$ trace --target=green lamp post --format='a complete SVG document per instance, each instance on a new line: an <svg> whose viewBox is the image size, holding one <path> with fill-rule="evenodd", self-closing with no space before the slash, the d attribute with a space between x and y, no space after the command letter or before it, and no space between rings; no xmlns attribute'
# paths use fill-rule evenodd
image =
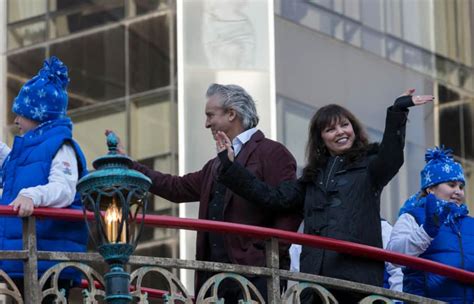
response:
<svg viewBox="0 0 474 304"><path fill-rule="evenodd" d="M109 153L95 160L92 165L96 170L80 179L77 188L81 195L87 226L91 237L104 259L109 264L109 272L105 274L106 302L116 304L129 303L133 300L129 291L130 275L124 271L124 266L135 249L142 230L147 203L147 195L151 182L149 178L137 171L130 169L132 165L132 160L126 156L117 153L118 139L114 133L110 133L106 136ZM94 213L95 220L93 225L87 220L86 211L90 211Z"/></svg>

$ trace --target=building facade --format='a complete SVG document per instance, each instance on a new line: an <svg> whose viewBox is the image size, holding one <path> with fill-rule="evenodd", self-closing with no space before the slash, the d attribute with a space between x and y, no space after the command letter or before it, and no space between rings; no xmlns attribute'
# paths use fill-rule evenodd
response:
<svg viewBox="0 0 474 304"><path fill-rule="evenodd" d="M12 101L25 81L35 75L45 58L55 54L69 67L69 115L74 123L74 136L83 149L90 167L93 160L106 152L104 131L108 128L116 131L128 148L131 157L162 171L177 173L177 125L175 77L176 63L174 59L175 49L175 4L165 1L94 1L7 0L2 2L5 19L1 26L6 40L2 54L2 102L3 140L10 144L17 133L16 127L12 125L14 117L11 111ZM178 231L171 229L148 229L144 233L136 253L143 255L155 254L176 258L179 254L179 242ZM150 202L147 212L153 214L178 215L178 206L155 196Z"/></svg>
<svg viewBox="0 0 474 304"><path fill-rule="evenodd" d="M383 193L382 215L392 222L396 219L399 207L407 197L419 190L420 180L419 173L424 164L424 151L426 147L443 144L454 149L455 158L463 163L467 179L466 195L468 204L472 199L474 188L472 177L474 139L472 130L473 106L473 60L472 56L473 2L461 0L450 1L370 0L325 0L291 1L275 1L275 66L279 139L286 144L297 157L299 164L304 164L304 137L294 135L299 130L305 130L312 113L320 106L330 103L339 103L351 109L367 127L372 140L379 140L383 131L385 109L394 99L408 88L415 88L417 94L433 94L436 99L432 106L411 109L409 118L405 155L405 164Z"/></svg>

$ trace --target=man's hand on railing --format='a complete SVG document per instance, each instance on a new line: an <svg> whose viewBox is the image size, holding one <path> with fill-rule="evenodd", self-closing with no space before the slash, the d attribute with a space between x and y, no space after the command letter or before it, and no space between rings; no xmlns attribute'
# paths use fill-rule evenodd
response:
<svg viewBox="0 0 474 304"><path fill-rule="evenodd" d="M25 196L19 195L18 195L16 199L11 203L9 204L14 207L13 208L14 211L18 211L18 216L23 217L27 217L31 215L32 214L34 210L34 206L33 201L31 198Z"/></svg>

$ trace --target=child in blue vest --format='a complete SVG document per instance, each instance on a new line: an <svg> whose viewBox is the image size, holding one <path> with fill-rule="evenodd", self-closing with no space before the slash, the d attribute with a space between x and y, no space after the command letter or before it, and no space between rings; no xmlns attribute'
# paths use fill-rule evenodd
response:
<svg viewBox="0 0 474 304"><path fill-rule="evenodd" d="M35 77L25 83L13 103L12 111L17 115L14 121L22 135L15 138L11 149L3 143L0 143L0 160L2 167L3 194L0 201L2 205L10 205L17 211L20 218L31 215L35 207L81 209L81 204L76 189L77 180L86 174L86 163L84 155L79 146L72 138L72 122L66 115L68 96L66 89L69 82L67 67L55 56L45 61L43 67ZM36 220L37 242L38 250L47 251L61 251L82 252L86 250L87 238L87 230L83 223L44 219ZM14 217L0 217L0 250L22 250L22 228L21 219ZM23 263L19 261L0 261L0 269L4 270L22 289L23 281ZM74 281L79 281L79 275L76 271L65 269L60 278L60 286L67 290ZM55 262L38 261L39 277L49 268L55 265Z"/></svg>
<svg viewBox="0 0 474 304"><path fill-rule="evenodd" d="M468 215L468 210L464 202L464 191L465 179L462 166L453 160L450 154L451 151L440 148L428 149L425 155L426 165L421 172L421 191L408 199L400 211L400 216L393 228L389 243L388 249L442 263L470 271L474 271L474 219ZM451 303L474 303L474 286L461 283L436 274L422 272L408 268L403 268L404 275L402 291Z"/></svg>

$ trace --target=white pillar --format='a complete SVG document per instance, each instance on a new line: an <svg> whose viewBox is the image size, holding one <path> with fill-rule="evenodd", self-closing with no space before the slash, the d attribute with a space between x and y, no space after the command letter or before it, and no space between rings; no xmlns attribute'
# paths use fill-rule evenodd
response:
<svg viewBox="0 0 474 304"><path fill-rule="evenodd" d="M240 85L250 93L257 102L257 110L260 117L258 128L271 138L276 138L276 117L274 63L274 47L273 0L177 0L178 107L179 143L179 171L180 175L198 170L209 160L215 156L215 147L210 131L204 128L205 93L210 83L231 84ZM195 259L195 232L180 231L180 259ZM198 203L180 205L180 217L198 218ZM191 293L193 289L194 274L189 271L181 271L181 279Z"/></svg>

